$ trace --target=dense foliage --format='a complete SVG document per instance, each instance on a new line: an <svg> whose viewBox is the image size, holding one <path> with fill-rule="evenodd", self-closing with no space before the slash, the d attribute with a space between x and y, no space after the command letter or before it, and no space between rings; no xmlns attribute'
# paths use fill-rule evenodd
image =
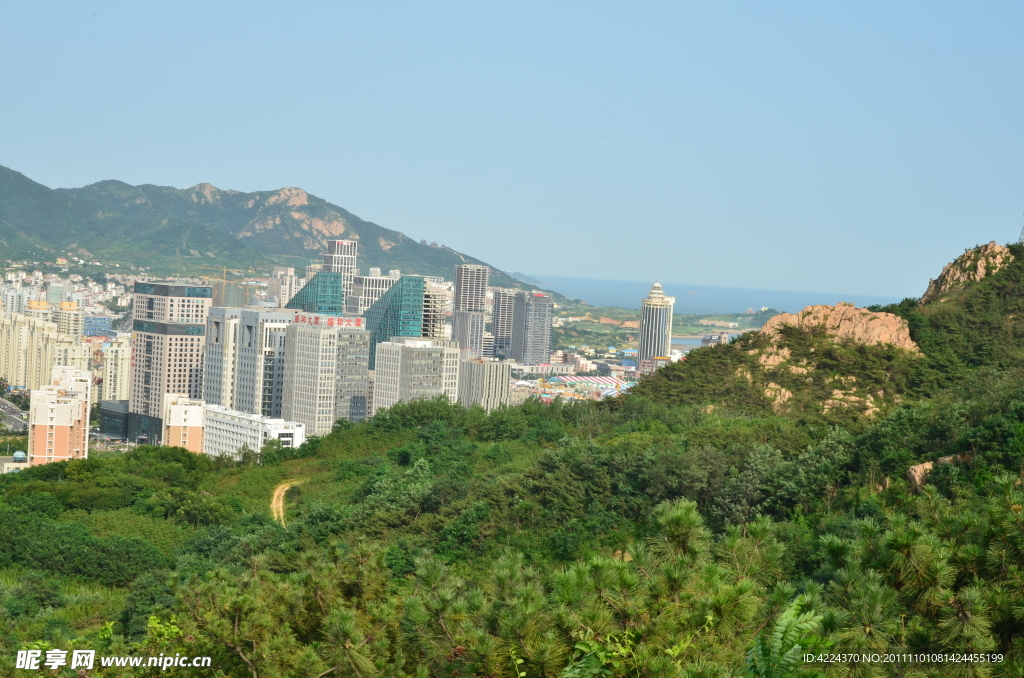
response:
<svg viewBox="0 0 1024 678"><path fill-rule="evenodd" d="M852 345L828 346L825 336L787 334L791 355L814 358L822 374L807 376L791 411L779 412L741 375L748 353L724 347L694 351L684 374L650 380L660 388L602 403L529 403L489 414L438 400L401 404L360 425L338 424L332 433L293 450L274 445L242 452L237 460L212 460L175 448L147 447L0 477L0 544L0 637L0 673L8 675L16 648L93 648L104 654L188 654L214 657L211 670L189 669L198 676L483 676L516 678L598 676L1019 676L1024 671L1024 378L1009 346L983 360L964 348L980 344L943 336L943 322L960 334L975 331L943 312L902 304L924 355L916 358ZM871 414L814 409L831 370L894 393ZM937 653L1001 654L1001 663L803 662L804 653ZM285 525L270 519L270 497L288 481ZM908 466L936 461L921 490L904 479ZM143 670L109 668L89 675L147 675Z"/></svg>

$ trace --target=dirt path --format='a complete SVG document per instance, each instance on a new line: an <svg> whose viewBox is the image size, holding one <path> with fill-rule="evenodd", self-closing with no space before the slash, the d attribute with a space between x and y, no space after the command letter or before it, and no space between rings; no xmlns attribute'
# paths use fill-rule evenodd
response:
<svg viewBox="0 0 1024 678"><path fill-rule="evenodd" d="M286 493L289 488L300 483L296 481L289 480L281 483L275 488L271 502L271 509L273 519L281 523L282 526L285 526L285 506L284 502Z"/></svg>

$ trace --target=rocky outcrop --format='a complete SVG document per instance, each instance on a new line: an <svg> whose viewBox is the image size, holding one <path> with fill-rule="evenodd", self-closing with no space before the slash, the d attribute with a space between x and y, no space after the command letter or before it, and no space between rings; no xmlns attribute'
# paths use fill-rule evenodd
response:
<svg viewBox="0 0 1024 678"><path fill-rule="evenodd" d="M796 314L783 313L770 318L761 331L765 334L777 336L783 326L794 326L802 329L823 328L828 336L868 344L889 344L916 353L920 352L917 345L911 338L907 321L893 314L881 312L874 312L855 307L849 303L844 302L833 306L811 306Z"/></svg>
<svg viewBox="0 0 1024 678"><path fill-rule="evenodd" d="M990 243L968 250L954 261L944 267L938 278L929 281L928 289L922 297L920 303L924 304L939 299L941 295L963 287L972 282L977 282L995 273L1014 261L1014 257L1008 248L991 241Z"/></svg>
<svg viewBox="0 0 1024 678"><path fill-rule="evenodd" d="M920 492L927 480L929 474L936 464L944 465L967 459L965 455L951 455L941 457L935 462L930 461L908 467L906 478L910 486L911 491L915 492Z"/></svg>

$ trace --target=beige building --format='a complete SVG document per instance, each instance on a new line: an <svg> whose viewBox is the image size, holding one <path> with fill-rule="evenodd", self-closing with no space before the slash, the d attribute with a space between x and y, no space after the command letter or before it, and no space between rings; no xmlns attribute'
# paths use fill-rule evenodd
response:
<svg viewBox="0 0 1024 678"><path fill-rule="evenodd" d="M163 395L161 418L162 422L162 444L166 446L175 446L185 448L192 452L201 453L203 449L203 442L205 409L203 400L191 398L184 394L173 394L167 393Z"/></svg>
<svg viewBox="0 0 1024 678"><path fill-rule="evenodd" d="M28 424L28 452L29 462L32 466L59 461L88 458L89 417L92 375L88 372L65 366L54 366L51 370L49 383L31 391Z"/></svg>
<svg viewBox="0 0 1024 678"><path fill-rule="evenodd" d="M79 307L78 303L74 301L61 301L52 312L53 320L56 322L59 332L76 337L80 337L84 332L84 313Z"/></svg>
<svg viewBox="0 0 1024 678"><path fill-rule="evenodd" d="M458 399L460 404L467 408L473 405L479 405L489 412L503 405L509 405L511 401L511 384L512 372L510 363L481 360L465 360L460 363L458 381Z"/></svg>
<svg viewBox="0 0 1024 678"><path fill-rule="evenodd" d="M103 358L98 374L100 382L95 388L97 394L96 401L105 400L129 400L131 368L131 335L126 333L119 333L117 337L103 343L101 349Z"/></svg>
<svg viewBox="0 0 1024 678"><path fill-rule="evenodd" d="M409 337L394 337L390 341L377 344L374 378L374 392L373 413L379 412L397 403L432 398L443 393L451 402L457 402L459 387L459 359L460 351L456 342L436 339Z"/></svg>
<svg viewBox="0 0 1024 678"><path fill-rule="evenodd" d="M81 336L66 335L59 332L57 324L48 320L50 313L44 301L32 300L28 303L35 305L25 314L14 313L9 317L0 317L0 373L14 388L35 389L48 384L51 368L61 363L61 358L81 369L88 369L88 352L72 348L81 345Z"/></svg>

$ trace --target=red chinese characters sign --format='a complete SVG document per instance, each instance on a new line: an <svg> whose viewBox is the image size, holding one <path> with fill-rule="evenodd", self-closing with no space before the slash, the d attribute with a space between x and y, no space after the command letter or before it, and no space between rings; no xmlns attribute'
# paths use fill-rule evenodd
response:
<svg viewBox="0 0 1024 678"><path fill-rule="evenodd" d="M294 323L306 324L316 326L337 327L363 328L363 317L346 317L315 315L297 314L294 317Z"/></svg>

